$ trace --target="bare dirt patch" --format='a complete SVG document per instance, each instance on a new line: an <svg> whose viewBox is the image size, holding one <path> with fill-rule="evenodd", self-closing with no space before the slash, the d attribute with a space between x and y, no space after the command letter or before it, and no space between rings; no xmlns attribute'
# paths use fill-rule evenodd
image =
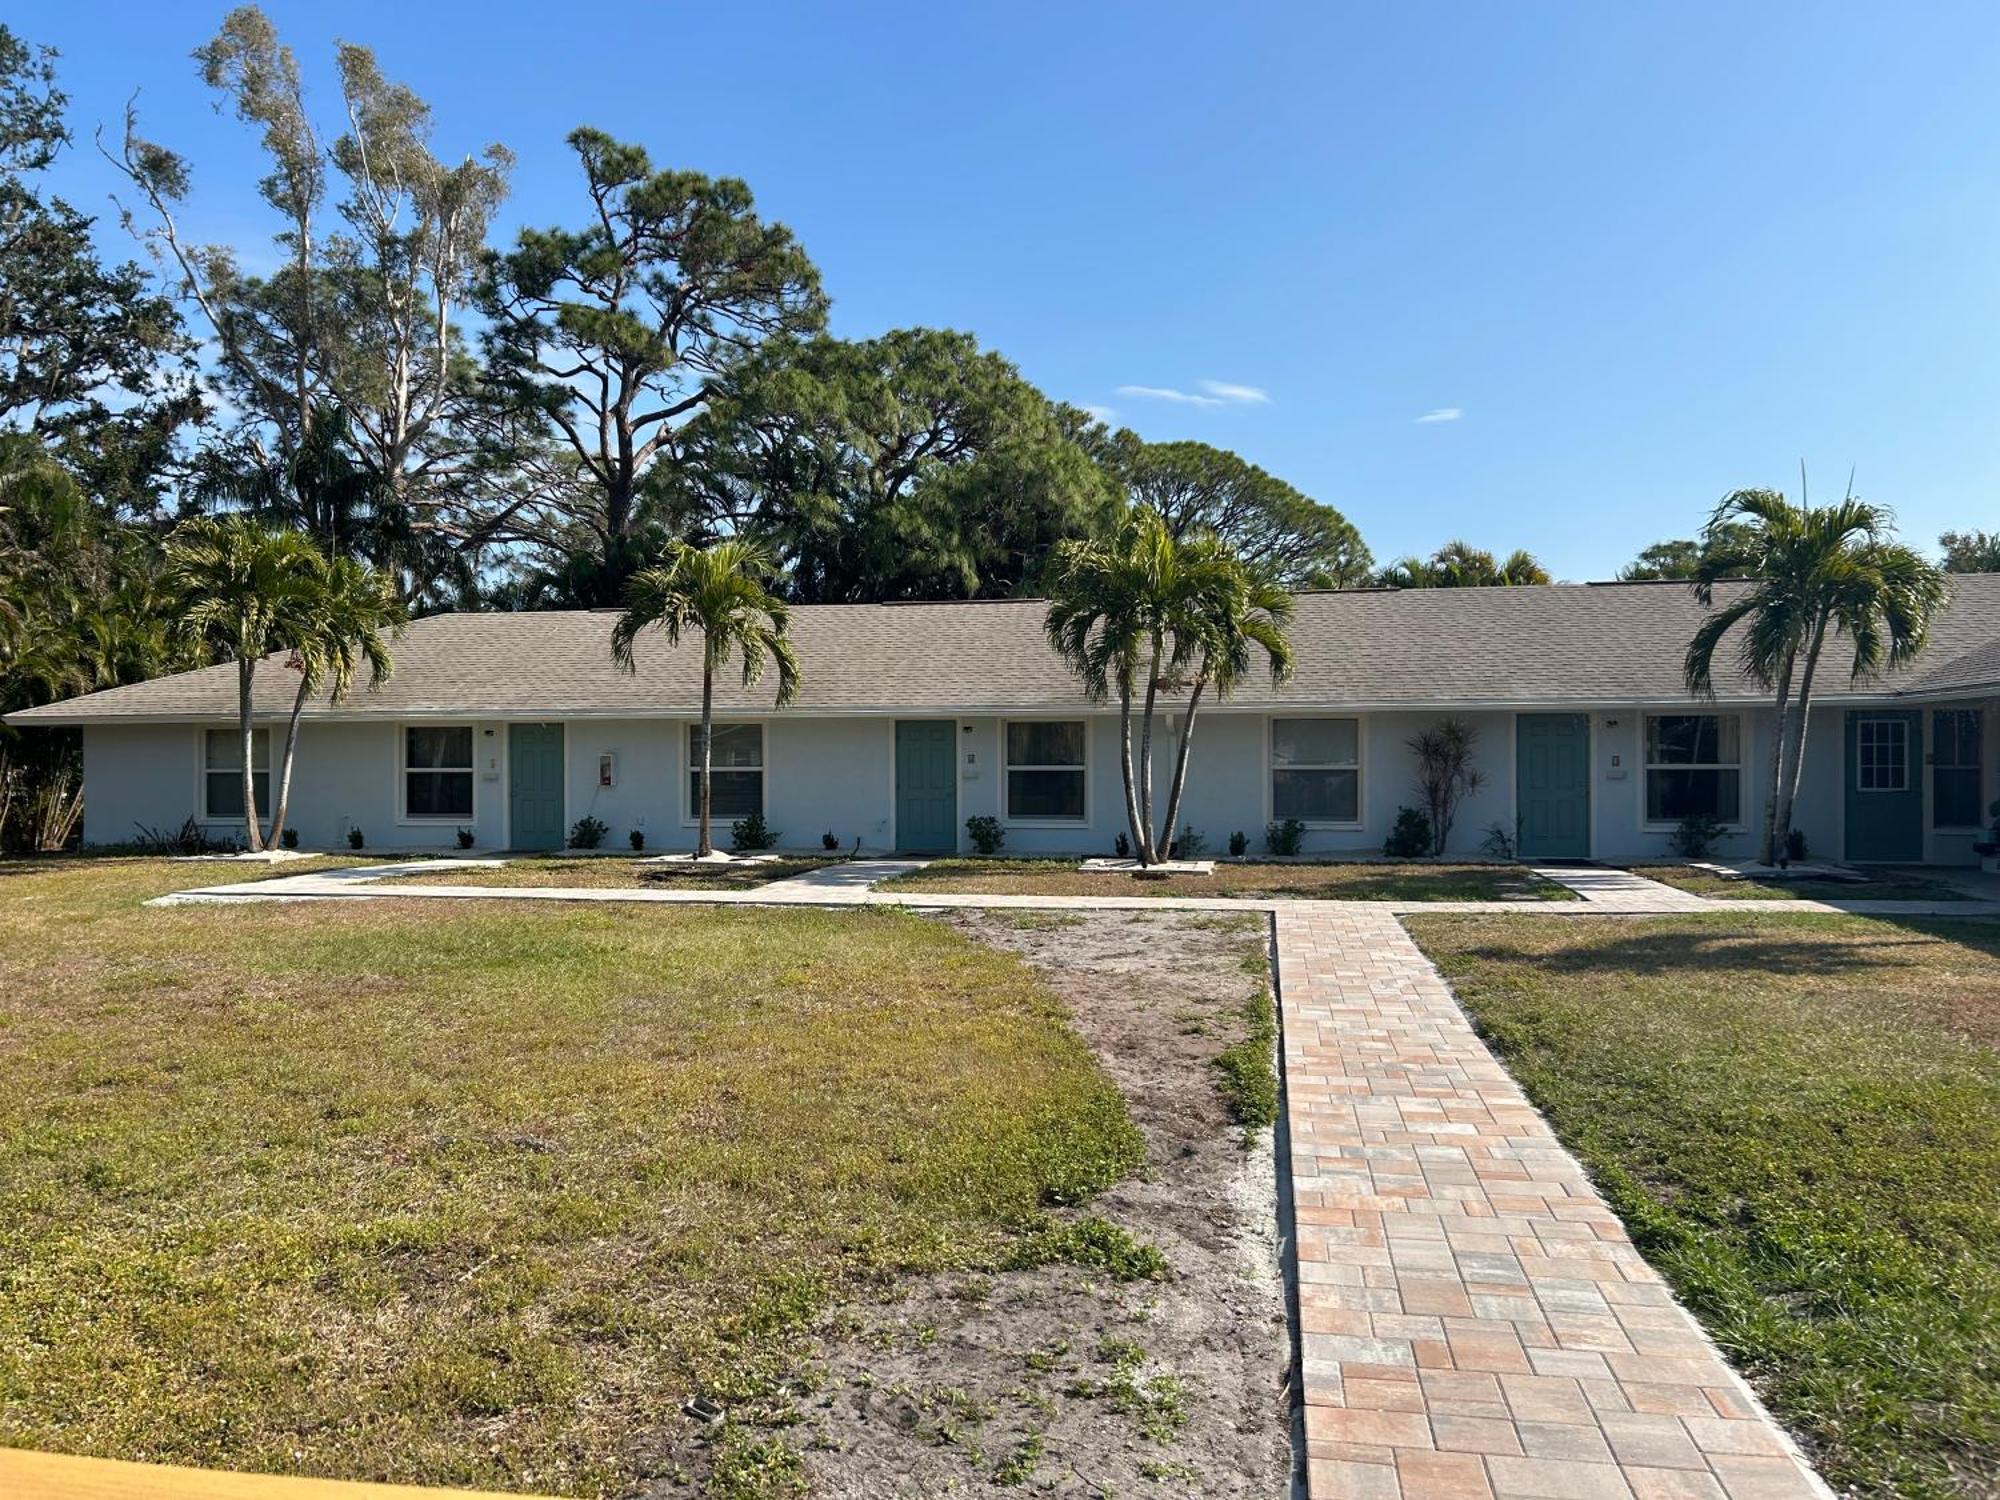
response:
<svg viewBox="0 0 2000 1500"><path fill-rule="evenodd" d="M1290 1478L1289 1347L1277 1239L1271 1131L1247 1132L1230 1119L1214 1059L1251 1029L1246 1006L1268 981L1265 919L1175 912L962 912L943 913L936 919L1025 958L1070 1007L1074 1024L1123 1093L1146 1143L1146 1170L1096 1198L1080 1214L1104 1218L1165 1255L1166 1279L1121 1282L1108 1273L1063 1263L985 1276L939 1275L908 1283L893 1303L846 1308L832 1328L823 1384L802 1406L811 1492L831 1496L933 1496L989 1484L1054 1494L1282 1495Z"/></svg>

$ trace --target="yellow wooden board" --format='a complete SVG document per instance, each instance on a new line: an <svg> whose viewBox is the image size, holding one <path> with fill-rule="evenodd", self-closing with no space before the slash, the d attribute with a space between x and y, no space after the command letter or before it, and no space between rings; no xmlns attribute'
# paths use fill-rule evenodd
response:
<svg viewBox="0 0 2000 1500"><path fill-rule="evenodd" d="M8 1500L450 1500L523 1500L523 1496L467 1491L231 1472L40 1453L0 1447L0 1496Z"/></svg>

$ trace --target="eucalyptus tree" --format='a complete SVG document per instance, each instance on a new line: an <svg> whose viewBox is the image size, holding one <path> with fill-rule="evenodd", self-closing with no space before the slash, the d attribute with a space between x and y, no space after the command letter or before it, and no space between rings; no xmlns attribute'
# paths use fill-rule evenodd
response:
<svg viewBox="0 0 2000 1500"><path fill-rule="evenodd" d="M276 218L276 269L262 276L245 271L234 249L192 238L177 221L192 186L191 165L173 150L140 136L136 112L127 112L121 149L110 156L137 191L147 216L128 208L124 220L170 271L212 338L213 382L237 419L222 464L225 468L288 472L327 410L344 412L356 457L377 476L383 516L400 515L437 567L451 552L480 546L498 530L509 499L478 460L481 431L491 422L461 330L491 219L505 196L513 157L497 144L450 166L431 152L431 110L411 89L384 79L369 48L341 43L336 55L345 125L330 141L314 120L296 57L261 10L245 5L227 13L218 34L195 53L203 80L253 128L271 169L257 187ZM335 539L343 549L366 552L365 525Z"/></svg>
<svg viewBox="0 0 2000 1500"><path fill-rule="evenodd" d="M254 688L257 669L269 653L291 646L306 634L326 563L307 535L295 530L271 530L242 515L191 518L176 529L166 543L167 581L179 599L179 628L185 638L215 658L236 663L242 783L247 846L254 851L266 846L254 780Z"/></svg>
<svg viewBox="0 0 2000 1500"><path fill-rule="evenodd" d="M697 856L712 855L711 802L714 676L734 656L740 660L743 686L754 686L772 664L777 670L776 704L781 707L795 699L801 674L789 634L789 610L768 586L775 570L769 554L754 541L731 539L701 549L680 542L671 545L665 562L634 573L626 588L626 604L612 631L613 658L627 671L636 671L636 640L646 629L657 628L674 647L687 632L701 636L702 679Z"/></svg>
<svg viewBox="0 0 2000 1500"><path fill-rule="evenodd" d="M1894 540L1891 512L1848 495L1833 505L1793 504L1779 491L1750 489L1733 492L1717 506L1705 530L1702 562L1690 586L1708 613L1686 651L1683 674L1691 692L1713 697L1716 654L1734 633L1736 661L1745 674L1774 694L1778 733L1774 738L1761 858L1773 863L1788 836L1806 748L1814 681L1831 632L1851 645L1850 678L1859 679L1911 659L1924 647L1933 618L1947 597L1944 573L1915 550ZM1717 585L1732 579L1744 581L1717 605Z"/></svg>
<svg viewBox="0 0 2000 1500"><path fill-rule="evenodd" d="M1171 840L1182 796L1196 715L1205 690L1226 697L1262 656L1275 683L1289 675L1293 661L1285 630L1293 609L1291 595L1242 562L1226 544L1208 532L1178 539L1158 512L1142 508L1130 512L1107 539L1065 541L1055 552L1045 630L1054 649L1077 672L1092 702L1117 697L1120 713L1121 773L1128 824L1141 866L1156 864ZM1156 836L1153 820L1153 735L1160 694L1186 691L1164 826ZM1135 702L1139 736L1134 744Z"/></svg>
<svg viewBox="0 0 2000 1500"><path fill-rule="evenodd" d="M644 149L582 127L567 138L582 170L588 207L581 228L523 229L513 250L490 257L480 288L489 375L497 391L544 417L554 434L554 454L568 461L571 486L552 486L535 508L546 520L538 540L546 550L571 553L585 547L598 559L617 563L648 518L647 501L671 489L690 422L707 406L712 379L768 338L814 333L823 323L825 307L817 272L787 228L758 218L750 190L741 180L655 167ZM553 456L543 449L533 459L545 468Z"/></svg>

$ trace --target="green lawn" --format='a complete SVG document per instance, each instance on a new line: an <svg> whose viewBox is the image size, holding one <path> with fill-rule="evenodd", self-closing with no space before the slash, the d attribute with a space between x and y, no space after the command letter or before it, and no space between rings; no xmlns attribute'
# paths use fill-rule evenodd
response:
<svg viewBox="0 0 2000 1500"><path fill-rule="evenodd" d="M1801 1435L1836 1490L1909 1500L2000 1494L2000 1039L2000 923L1775 913L1553 923L1441 915L1411 922L1481 1028L1625 1218L1638 1242Z"/></svg>
<svg viewBox="0 0 2000 1500"><path fill-rule="evenodd" d="M1506 899L1573 900L1574 893L1519 866L1498 864L1397 864L1353 861L1333 863L1217 863L1211 875L1177 874L1163 880L1139 880L1127 875L1082 872L1073 861L1054 859L959 858L938 860L918 871L883 882L878 890L1053 895L1424 901L1495 900Z"/></svg>
<svg viewBox="0 0 2000 1500"><path fill-rule="evenodd" d="M1637 874L1704 897L1729 900L1871 900L1960 901L1970 899L1963 891L1945 883L1918 877L1886 875L1859 882L1802 878L1772 879L1730 878L1705 869L1683 865L1649 865L1634 867Z"/></svg>
<svg viewBox="0 0 2000 1500"><path fill-rule="evenodd" d="M748 889L820 868L830 861L808 857L783 857L759 862L644 864L642 855L624 856L511 856L499 867L471 865L461 870L430 870L385 878L416 883L480 886L591 888Z"/></svg>
<svg viewBox="0 0 2000 1500"><path fill-rule="evenodd" d="M1083 1200L1137 1165L1142 1147L1119 1095L1026 965L936 923L902 913L490 905L302 904L142 908L140 899L188 885L191 866L142 859L0 865L0 1444L228 1467L582 1494L623 1494L673 1477L661 1434L688 1430L681 1403L702 1392L732 1413L712 1434L710 1494L792 1494L797 1469L786 1428L805 1321L833 1299L921 1270L994 1268L1065 1237L1048 1233L1044 1208Z"/></svg>

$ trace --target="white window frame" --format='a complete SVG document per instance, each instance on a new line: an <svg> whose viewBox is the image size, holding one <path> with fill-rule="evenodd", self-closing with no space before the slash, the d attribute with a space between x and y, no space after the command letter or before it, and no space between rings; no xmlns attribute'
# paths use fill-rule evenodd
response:
<svg viewBox="0 0 2000 1500"><path fill-rule="evenodd" d="M1367 753L1367 715L1302 711L1267 715L1264 721L1264 750L1263 799L1266 824L1278 821L1275 803L1275 775L1279 768L1275 760L1276 723L1317 720L1352 722L1355 726L1355 760L1351 765L1339 763L1287 765L1285 770L1353 770L1356 778L1356 817L1350 821L1301 820L1305 828L1313 830L1358 831L1366 827Z"/></svg>
<svg viewBox="0 0 2000 1500"><path fill-rule="evenodd" d="M200 811L199 821L205 823L245 823L248 815L242 811L217 813L211 810L208 799L210 768L207 762L208 736L219 733L227 735L232 742L240 740L240 726L217 728L203 725L195 730L196 805ZM274 807L276 791L272 763L272 733L268 727L256 727L253 732L253 773L261 768L267 779L267 799ZM216 774L229 774L240 779L241 767L216 768ZM261 740L264 752L262 768L256 766L256 747ZM260 817L269 817L268 809Z"/></svg>
<svg viewBox="0 0 2000 1500"><path fill-rule="evenodd" d="M1639 717L1639 751L1641 762L1639 809L1643 828L1655 831L1678 827L1679 819L1655 819L1651 817L1650 777L1656 771L1735 771L1738 777L1738 805L1735 817L1720 820L1723 828L1739 831L1746 827L1747 786L1746 781L1751 750L1749 724L1743 714L1699 709L1662 708L1644 711ZM1651 721L1668 717L1683 718L1710 718L1735 722L1739 760L1735 762L1656 762L1651 757Z"/></svg>
<svg viewBox="0 0 2000 1500"><path fill-rule="evenodd" d="M683 827L699 827L699 795L696 780L700 767L694 753L693 736L701 730L700 719L684 721L678 735L680 746L678 758L683 762L680 777ZM755 727L759 732L759 765L754 768L758 776L759 797L757 812L768 819L770 759L769 721L762 718L729 717L715 719L713 726L716 730L738 727ZM750 767L711 767L712 771L748 772ZM714 817L732 821L748 815L715 813Z"/></svg>
<svg viewBox="0 0 2000 1500"><path fill-rule="evenodd" d="M1936 775L1937 770L1972 771L1978 780L1974 801L1976 814L1982 814L1987 804L1985 768L1986 746L1986 715L1980 707L1933 707L1925 726L1931 737L1931 753L1927 765L1930 775L1927 791L1932 820L1930 826L1937 832L1984 832L1987 824L1983 816L1970 824L1949 824L1936 821L1937 796ZM1937 714L1962 714L1970 716L1975 725L1979 744L1973 761L1940 762L1937 757L1936 720Z"/></svg>
<svg viewBox="0 0 2000 1500"><path fill-rule="evenodd" d="M476 826L480 793L478 773L479 743L478 725L470 721L398 723L395 728L396 803L398 825L415 826ZM409 732L416 729L467 730L471 748L469 760L462 773L468 776L471 789L471 810L465 814L412 814L408 808L408 777L413 774L460 774L459 767L411 767L408 763Z"/></svg>
<svg viewBox="0 0 2000 1500"><path fill-rule="evenodd" d="M1861 713L1856 715L1855 732L1855 772L1853 788L1859 794L1907 794L1911 789L1912 747L1909 720L1905 717ZM1864 766L1862 751L1862 732L1873 726L1885 726L1894 730L1901 741L1901 778L1899 784L1866 786L1861 783Z"/></svg>
<svg viewBox="0 0 2000 1500"><path fill-rule="evenodd" d="M999 728L1000 798L1003 821L1011 826L1072 828L1090 825L1092 812L1092 721L1089 717L1073 715L1017 716L1001 720ZM1015 816L1011 806L1011 773L1015 770L1073 772L1082 776L1082 813L1077 817ZM1082 732L1083 758L1080 764L1012 763L1009 756L1010 725L1015 724L1077 724Z"/></svg>

